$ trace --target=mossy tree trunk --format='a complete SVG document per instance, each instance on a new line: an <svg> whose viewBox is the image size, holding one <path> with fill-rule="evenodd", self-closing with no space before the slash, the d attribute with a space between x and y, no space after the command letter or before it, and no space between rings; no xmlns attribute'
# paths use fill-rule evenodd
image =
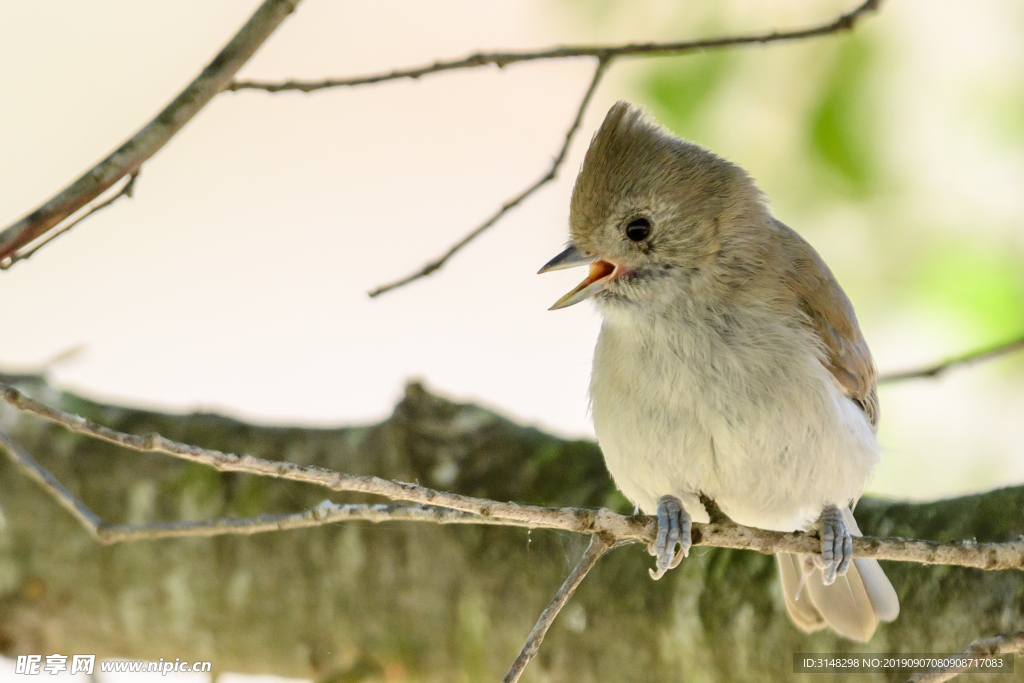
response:
<svg viewBox="0 0 1024 683"><path fill-rule="evenodd" d="M355 523L246 536L148 541L104 547L94 542L63 509L5 460L0 460L0 651L6 654L94 653L107 658L210 660L219 671L256 672L329 681L498 681L511 663L537 616L585 547L586 539L568 533L514 528ZM883 562L903 604L902 615L865 646L854 646L824 632L807 636L792 628L784 612L773 559L754 552L698 548L682 566L657 583L646 576L651 560L639 545L615 550L598 564L554 626L523 681L778 681L791 679L793 651L955 652L977 637L1024 629L1024 575ZM390 419L370 427L307 429L254 426L214 415L167 415L99 404L51 389L36 378L9 378L44 400L125 432L159 432L170 438L226 451L402 480L476 496L548 505L631 508L613 488L596 444L562 440L511 422L477 406L454 404L412 385ZM123 523L300 511L326 498L322 489L240 474L226 474L158 455L132 453L70 433L4 406L0 410L0 425L104 519ZM936 539L1008 540L1024 533L1024 487L926 504L863 500L856 513L864 534ZM857 674L856 681L899 680L897 676ZM339 503L362 499L331 495Z"/></svg>

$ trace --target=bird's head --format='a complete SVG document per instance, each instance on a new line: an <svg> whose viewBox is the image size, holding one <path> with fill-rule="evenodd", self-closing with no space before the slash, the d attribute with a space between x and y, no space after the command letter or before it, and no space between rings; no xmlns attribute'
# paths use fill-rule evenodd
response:
<svg viewBox="0 0 1024 683"><path fill-rule="evenodd" d="M713 264L723 248L723 239L735 224L766 212L758 189L742 169L696 145L679 138L650 120L643 110L625 101L614 104L590 144L573 191L570 210L570 238L568 248L545 265L540 272L589 264L591 273L580 285L553 305L552 309L562 308L592 297L600 304L613 305L665 300L680 292L680 284Z"/></svg>

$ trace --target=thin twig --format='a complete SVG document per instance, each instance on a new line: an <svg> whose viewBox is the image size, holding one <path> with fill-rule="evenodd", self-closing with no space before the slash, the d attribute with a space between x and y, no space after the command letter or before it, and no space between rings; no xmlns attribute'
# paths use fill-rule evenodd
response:
<svg viewBox="0 0 1024 683"><path fill-rule="evenodd" d="M1009 635L1002 634L989 638L976 640L961 652L959 656L972 658L987 659L1010 654L1024 655L1024 631ZM905 683L943 683L959 675L959 671L942 670L934 672L913 674ZM974 673L1004 673L993 668L989 669L975 668Z"/></svg>
<svg viewBox="0 0 1024 683"><path fill-rule="evenodd" d="M716 524L730 523L732 521L721 509L717 502L702 492L698 496L699 500L707 513L709 517L710 522Z"/></svg>
<svg viewBox="0 0 1024 683"><path fill-rule="evenodd" d="M392 481L373 476L343 474L322 468L228 453L173 441L155 433L142 436L119 432L81 417L40 403L8 384L0 384L0 397L14 407L56 423L71 431L140 452L158 452L227 472L242 472L316 485L335 491L373 494L396 500L444 507L489 517L500 517L530 528L555 528L584 533L608 532L619 538L634 538L645 542L655 534L648 517L642 515L628 518L607 510L594 511L569 508L553 508L505 503L432 490L416 484Z"/></svg>
<svg viewBox="0 0 1024 683"><path fill-rule="evenodd" d="M5 433L0 430L0 442L11 460L22 472L35 481L56 499L60 505L70 512L91 534L98 539L97 532L104 522L55 478L51 473L41 466L25 451Z"/></svg>
<svg viewBox="0 0 1024 683"><path fill-rule="evenodd" d="M248 21L199 75L162 111L130 139L70 185L36 209L0 233L0 259L7 259L18 250L49 232L70 216L105 192L126 175L137 172L141 165L157 152L216 95L228 85L236 73L302 0L265 0Z"/></svg>
<svg viewBox="0 0 1024 683"><path fill-rule="evenodd" d="M583 117L609 63L607 59L599 58L595 71L578 108L574 119L566 134L562 146L546 174L511 200L507 202L492 216L461 239L438 258L428 263L418 271L397 281L383 285L368 293L371 298L400 287L427 276L442 267L450 258L474 239L497 222L509 211L518 205L542 187L556 178L559 169L566 157L572 141L581 124Z"/></svg>
<svg viewBox="0 0 1024 683"><path fill-rule="evenodd" d="M683 41L636 43L613 45L596 45L560 46L534 51L481 52L457 59L438 61L428 65L361 76L310 81L291 80L284 82L235 81L228 86L228 90L259 90L272 93L295 91L307 93L330 88L359 86L401 79L417 79L426 75L447 71L493 65L500 68L514 63L571 58L592 57L608 61L619 57L642 56L668 56L721 48L801 40L851 30L862 16L871 11L877 10L880 0L867 0L860 5L829 22L801 29Z"/></svg>
<svg viewBox="0 0 1024 683"><path fill-rule="evenodd" d="M281 84L231 81L238 70L302 0L265 0L258 10L201 74L159 114L123 145L63 190L20 220L0 232L0 269L6 269L22 258L12 258L16 252L47 234L63 221L104 193L125 175L134 173L161 148L218 93L227 90L258 89L273 92L288 90L310 91L333 87L360 85L403 78L417 78L431 73L493 64L499 66L520 62L567 58L592 57L598 59L602 69L617 57L671 55L701 50L806 39L852 29L862 16L878 7L880 0L868 0L830 22L797 30L686 41L637 43L599 46L562 46L539 51L479 53L457 60L442 61L426 66L367 76L307 83L293 81ZM408 282L433 272L464 245L499 219L502 215L552 179L553 175L540 181L506 204L496 216L475 230L447 254L424 268L427 272L411 277ZM377 289L374 295L406 283L402 281ZM31 253L51 240L46 238Z"/></svg>
<svg viewBox="0 0 1024 683"><path fill-rule="evenodd" d="M0 270L7 270L16 263L28 259L44 246L54 239L67 232L95 213L108 207L122 198L132 198L136 180L140 174L140 170L135 170L129 177L118 192L108 199L90 208L82 215L76 219L45 234L39 239L26 245L25 249L16 252L4 259L0 260Z"/></svg>
<svg viewBox="0 0 1024 683"><path fill-rule="evenodd" d="M503 679L503 683L516 683L530 661L536 654L547 632L557 616L567 603L579 585L600 558L614 546L614 541L601 534L594 534L587 549L575 567L555 594L549 604L541 614L514 663Z"/></svg>
<svg viewBox="0 0 1024 683"><path fill-rule="evenodd" d="M618 541L654 543L657 522L647 515L624 516L607 509L543 507L496 501L434 490L416 484L336 472L322 468L220 452L170 440L154 433L144 436L122 433L31 399L14 387L0 383L0 397L16 408L59 424L71 431L141 452L158 452L212 467L220 471L242 472L316 485L332 490L378 495L386 498L463 511L484 517L498 518L522 527L559 529L584 534L604 534ZM896 561L962 566L989 570L1024 569L1024 538L1001 543L979 543L975 541L942 542L896 538L859 537L853 539L853 556ZM784 552L813 554L820 551L820 540L815 533L770 531L728 523L706 524L694 523L692 533L693 545L755 550L764 554Z"/></svg>
<svg viewBox="0 0 1024 683"><path fill-rule="evenodd" d="M935 378L951 369L993 359L1020 350L1024 350L1024 335L1003 343L983 349L974 351L930 366L883 375L879 378L878 383L889 383L921 378Z"/></svg>
<svg viewBox="0 0 1024 683"><path fill-rule="evenodd" d="M223 535L249 535L257 533L313 527L342 522L361 521L374 523L393 522L427 522L439 524L465 524L503 526L519 526L517 522L433 506L368 504L337 504L327 499L315 507L297 513L281 514L267 514L246 518L224 518L209 520L146 523L140 524L112 524L100 518L4 432L0 431L0 445L7 453L10 459L22 472L35 481L63 507L69 511L96 540L105 545L122 542L187 537L207 537Z"/></svg>
<svg viewBox="0 0 1024 683"><path fill-rule="evenodd" d="M361 85L400 78L417 78L428 73L493 64L500 66L516 62L573 57L593 57L598 59L597 68L563 144L549 171L535 183L503 205L500 210L465 236L439 257L427 263L419 270L403 278L372 290L368 296L374 297L428 276L444 266L446 262L470 242L496 223L508 212L555 178L604 72L616 57L646 55L678 55L689 51L802 39L851 29L862 15L877 8L879 0L867 0L856 8L827 24L793 31L669 43L652 43L611 46L586 46L562 47L530 52L479 53L460 60L440 62L425 67L349 79L335 79L313 83L290 82L282 84L242 82L232 84L231 89L258 89L274 92L297 90L307 92L332 87Z"/></svg>

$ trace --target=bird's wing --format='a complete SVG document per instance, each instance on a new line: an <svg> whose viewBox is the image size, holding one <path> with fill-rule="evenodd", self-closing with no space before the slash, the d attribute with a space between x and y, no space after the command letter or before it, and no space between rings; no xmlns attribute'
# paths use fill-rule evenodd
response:
<svg viewBox="0 0 1024 683"><path fill-rule="evenodd" d="M869 349L860 331L852 305L827 266L815 250L794 231L776 220L788 267L785 274L786 284L796 297L809 325L822 341L825 353L823 361L847 396L859 406L868 418L873 428L877 429L879 414L876 386L877 374Z"/></svg>

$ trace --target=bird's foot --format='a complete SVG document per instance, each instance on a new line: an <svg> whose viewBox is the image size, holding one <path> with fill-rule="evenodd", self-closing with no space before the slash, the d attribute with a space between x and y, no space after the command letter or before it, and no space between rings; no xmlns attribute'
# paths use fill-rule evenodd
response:
<svg viewBox="0 0 1024 683"><path fill-rule="evenodd" d="M823 571L823 583L828 586L835 582L836 578L846 574L853 556L852 545L852 537L841 511L835 505L829 505L824 508L820 518L815 525L819 532L821 540L821 554L814 557L814 564Z"/></svg>
<svg viewBox="0 0 1024 683"><path fill-rule="evenodd" d="M657 570L649 569L652 578L657 581L670 569L676 567L689 552L692 543L691 538L692 521L690 516L683 507L681 500L675 496L667 495L659 499L657 511L657 531L656 542L648 546L649 553L657 558Z"/></svg>

